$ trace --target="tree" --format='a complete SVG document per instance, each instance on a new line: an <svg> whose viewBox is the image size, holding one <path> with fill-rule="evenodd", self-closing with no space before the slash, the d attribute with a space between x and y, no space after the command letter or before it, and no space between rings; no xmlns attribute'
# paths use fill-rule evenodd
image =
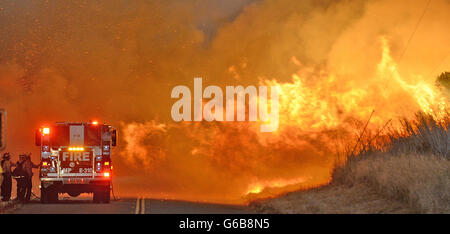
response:
<svg viewBox="0 0 450 234"><path fill-rule="evenodd" d="M437 85L441 87L445 87L446 89L450 90L450 72L443 72L438 76L436 81Z"/></svg>

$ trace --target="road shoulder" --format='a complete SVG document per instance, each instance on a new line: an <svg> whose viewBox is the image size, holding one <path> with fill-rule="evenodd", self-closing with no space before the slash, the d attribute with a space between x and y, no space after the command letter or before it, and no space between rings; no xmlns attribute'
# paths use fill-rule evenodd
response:
<svg viewBox="0 0 450 234"><path fill-rule="evenodd" d="M17 201L11 200L7 202L2 201L1 203L0 201L0 214L8 214L13 212L17 209L20 208L23 204Z"/></svg>

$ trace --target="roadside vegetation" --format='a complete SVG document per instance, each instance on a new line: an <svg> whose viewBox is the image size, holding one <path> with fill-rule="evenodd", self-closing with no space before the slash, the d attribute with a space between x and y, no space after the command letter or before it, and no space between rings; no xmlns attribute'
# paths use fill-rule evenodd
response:
<svg viewBox="0 0 450 234"><path fill-rule="evenodd" d="M400 129L387 126L375 134L361 134L355 146L343 153L346 159L343 163L337 163L332 173L332 178L330 184L312 189L290 193L278 198L254 202L253 207L258 211L264 213L450 213L450 114L446 113L435 116L418 112L413 119L400 119ZM448 92L450 77L450 73L446 72L438 77L437 83Z"/></svg>
<svg viewBox="0 0 450 234"><path fill-rule="evenodd" d="M368 186L373 189L382 196L405 203L411 211L422 213L450 213L450 153L449 114L440 120L424 114L418 114L415 120L402 120L403 128L399 131L391 130L387 135L388 140L386 145L379 146L374 143L366 142L363 149L358 155L350 156L345 164L336 167L332 175L332 184L350 187L360 184Z"/></svg>

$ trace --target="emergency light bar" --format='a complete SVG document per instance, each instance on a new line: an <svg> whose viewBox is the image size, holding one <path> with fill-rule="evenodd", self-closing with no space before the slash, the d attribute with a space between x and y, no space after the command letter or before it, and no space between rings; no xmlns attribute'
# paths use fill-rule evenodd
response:
<svg viewBox="0 0 450 234"><path fill-rule="evenodd" d="M69 147L68 150L71 151L84 151L84 147Z"/></svg>

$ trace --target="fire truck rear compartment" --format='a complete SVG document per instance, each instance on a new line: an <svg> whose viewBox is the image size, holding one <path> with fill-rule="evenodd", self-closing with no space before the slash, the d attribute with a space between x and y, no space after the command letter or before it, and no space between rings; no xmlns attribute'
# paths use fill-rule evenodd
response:
<svg viewBox="0 0 450 234"><path fill-rule="evenodd" d="M116 146L117 133L115 129L111 126L94 121L85 123L59 122L55 124L44 126L36 131L36 145L40 146L41 156L41 167L40 171L41 189L41 202L46 203L52 203L58 201L58 194L65 193L75 197L83 193L92 193L94 202L98 203L101 202L108 203L110 199L112 168L113 170L111 159L112 154L111 147Z"/></svg>

